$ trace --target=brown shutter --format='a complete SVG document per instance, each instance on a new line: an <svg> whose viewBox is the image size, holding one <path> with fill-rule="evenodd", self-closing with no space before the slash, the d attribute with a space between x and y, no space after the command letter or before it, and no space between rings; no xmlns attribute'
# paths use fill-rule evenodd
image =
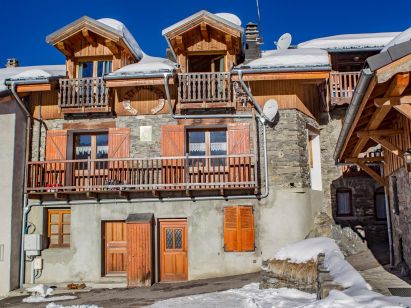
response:
<svg viewBox="0 0 411 308"><path fill-rule="evenodd" d="M250 206L241 206L243 207L238 207L238 208L240 215L240 220L239 218L240 224L240 230L241 236L240 234L241 240L241 251L254 251L255 247L254 238L254 225L253 208Z"/></svg>
<svg viewBox="0 0 411 308"><path fill-rule="evenodd" d="M225 207L224 210L224 251L231 252L238 251L238 245L239 241L238 236L238 211L236 205L231 207Z"/></svg>
<svg viewBox="0 0 411 308"><path fill-rule="evenodd" d="M227 125L227 133L228 153L229 155L236 154L250 154L250 127L249 123L231 123Z"/></svg>
<svg viewBox="0 0 411 308"><path fill-rule="evenodd" d="M184 135L184 125L163 125L162 128L161 154L162 157L185 156L184 149L185 151L184 140L185 140Z"/></svg>
<svg viewBox="0 0 411 308"><path fill-rule="evenodd" d="M46 154L45 161L61 161L67 159L67 130L48 130L46 134ZM46 164L47 176L51 178L46 180L48 184L52 185L56 184L56 180L61 185L64 181L64 172L57 172L60 171L64 171L66 168L65 163L60 163L56 162Z"/></svg>
<svg viewBox="0 0 411 308"><path fill-rule="evenodd" d="M128 158L130 151L130 128L109 128L108 147L108 154L109 158Z"/></svg>

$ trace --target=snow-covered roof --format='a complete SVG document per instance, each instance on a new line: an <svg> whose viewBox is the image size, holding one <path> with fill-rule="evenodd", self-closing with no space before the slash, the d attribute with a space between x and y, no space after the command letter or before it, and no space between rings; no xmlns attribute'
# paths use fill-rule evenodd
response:
<svg viewBox="0 0 411 308"><path fill-rule="evenodd" d="M5 84L6 80L14 81L19 80L35 80L53 78L62 77L66 76L66 65L44 65L42 66L35 66L17 67L13 67L0 69L0 92L8 91L8 87Z"/></svg>
<svg viewBox="0 0 411 308"><path fill-rule="evenodd" d="M163 36L168 34L168 33L173 31L188 23L201 18L206 17L210 18L227 26L242 32L245 30L241 26L241 21L238 16L230 13L220 13L214 14L204 10L202 10L182 20L167 28L162 31Z"/></svg>
<svg viewBox="0 0 411 308"><path fill-rule="evenodd" d="M400 33L396 32L387 32L385 33L376 33L354 34L347 34L331 36L313 39L302 43L298 44L298 48L319 48L329 50L337 50L360 49L378 49L382 48L392 40L396 36Z"/></svg>
<svg viewBox="0 0 411 308"><path fill-rule="evenodd" d="M388 48L401 43L411 40L411 28L408 28L408 29L400 33L396 36L389 42L385 46L382 50L381 52L387 51Z"/></svg>
<svg viewBox="0 0 411 308"><path fill-rule="evenodd" d="M118 37L122 38L125 43L128 47L132 53L138 60L142 58L142 51L139 45L133 36L129 31L125 25L121 22L115 19L109 18L102 18L97 20L87 16L83 16L77 20L67 25L51 34L46 37L46 42L54 44L63 36L67 35L68 30L75 28L81 26L89 24L102 29L109 32Z"/></svg>
<svg viewBox="0 0 411 308"><path fill-rule="evenodd" d="M108 79L113 78L125 76L143 76L146 74L159 74L163 73L172 72L177 68L177 64L167 59L158 57L152 57L147 55L143 53L143 57L141 61L137 63L131 64L123 67L113 72L108 75Z"/></svg>
<svg viewBox="0 0 411 308"><path fill-rule="evenodd" d="M320 49L288 49L284 50L272 50L263 52L262 57L237 67L239 69L295 69L302 68L306 69L311 68L321 68L328 69L330 65L328 53L324 50Z"/></svg>

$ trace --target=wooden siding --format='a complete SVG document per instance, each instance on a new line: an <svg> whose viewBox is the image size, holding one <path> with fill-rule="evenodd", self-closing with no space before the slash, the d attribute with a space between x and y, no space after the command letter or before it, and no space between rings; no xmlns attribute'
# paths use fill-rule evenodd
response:
<svg viewBox="0 0 411 308"><path fill-rule="evenodd" d="M138 223L129 222L131 223L127 223L127 242L128 262L127 275L129 287L145 286L150 287L154 281L153 242L152 226L150 222Z"/></svg>

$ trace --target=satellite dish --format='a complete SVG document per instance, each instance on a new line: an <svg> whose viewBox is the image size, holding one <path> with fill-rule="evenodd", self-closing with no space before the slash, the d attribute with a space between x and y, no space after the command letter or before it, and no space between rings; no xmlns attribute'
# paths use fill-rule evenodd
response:
<svg viewBox="0 0 411 308"><path fill-rule="evenodd" d="M275 44L276 44L278 50L285 50L289 48L291 44L292 38L291 34L289 33L284 33L278 40Z"/></svg>
<svg viewBox="0 0 411 308"><path fill-rule="evenodd" d="M278 109L278 102L274 99L270 99L266 101L263 108L263 114L264 118L268 120L269 122L273 122L276 115L277 115Z"/></svg>

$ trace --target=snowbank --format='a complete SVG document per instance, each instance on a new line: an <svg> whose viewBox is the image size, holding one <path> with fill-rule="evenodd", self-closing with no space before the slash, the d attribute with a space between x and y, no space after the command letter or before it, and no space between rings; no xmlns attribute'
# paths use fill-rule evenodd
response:
<svg viewBox="0 0 411 308"><path fill-rule="evenodd" d="M152 57L147 55L143 53L143 57L141 61L137 63L131 64L123 67L108 75L109 77L113 77L130 76L143 74L158 73L173 72L176 68L176 64L168 59L156 57Z"/></svg>
<svg viewBox="0 0 411 308"><path fill-rule="evenodd" d="M400 33L396 32L387 32L385 33L377 33L355 34L347 34L324 37L311 40L298 44L298 49L311 48L319 48L328 50L343 49L353 49L376 48L382 48L392 40L396 36Z"/></svg>
<svg viewBox="0 0 411 308"><path fill-rule="evenodd" d="M46 308L99 308L99 306L95 305L75 305L65 306L53 303L51 303L47 305Z"/></svg>
<svg viewBox="0 0 411 308"><path fill-rule="evenodd" d="M247 64L241 65L237 68L256 68L260 69L269 68L301 68L322 67L326 67L330 66L329 57L327 52L321 49L288 49L286 50L277 50L267 51L263 53L261 58L251 61Z"/></svg>
<svg viewBox="0 0 411 308"><path fill-rule="evenodd" d="M43 66L37 66L17 67L13 67L0 69L0 92L6 91L8 89L5 83L5 79L14 80L33 80L45 78L58 77L66 77L66 65L45 65Z"/></svg>
<svg viewBox="0 0 411 308"><path fill-rule="evenodd" d="M43 284L40 284L25 290L31 293L31 296L27 297L22 300L25 303L34 303L47 302L58 301L69 300L78 299L76 298L78 297L69 295L55 296L51 296L53 293L54 289Z"/></svg>
<svg viewBox="0 0 411 308"><path fill-rule="evenodd" d="M403 32L400 33L396 36L383 48L381 52L387 51L388 48L401 43L411 40L411 28L409 28Z"/></svg>

